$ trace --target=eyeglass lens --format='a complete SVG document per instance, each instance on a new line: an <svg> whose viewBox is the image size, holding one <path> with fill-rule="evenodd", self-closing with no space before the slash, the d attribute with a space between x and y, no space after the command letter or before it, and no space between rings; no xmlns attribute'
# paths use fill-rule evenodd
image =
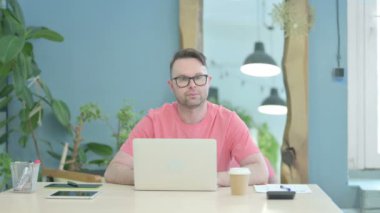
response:
<svg viewBox="0 0 380 213"><path fill-rule="evenodd" d="M192 77L180 76L173 79L176 81L177 86L181 88L186 87L190 84L190 80L193 80L194 84L198 86L203 86L207 83L207 79L208 75L199 75Z"/></svg>

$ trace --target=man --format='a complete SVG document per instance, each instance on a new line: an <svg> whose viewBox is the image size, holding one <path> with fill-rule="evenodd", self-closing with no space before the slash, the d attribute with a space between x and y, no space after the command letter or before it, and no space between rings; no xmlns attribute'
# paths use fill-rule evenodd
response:
<svg viewBox="0 0 380 213"><path fill-rule="evenodd" d="M216 105L207 101L208 93L212 77L207 73L205 56L201 53L193 49L183 49L175 54L170 65L170 79L168 83L177 101L170 104L164 104L161 108L150 110L146 116L137 124L130 134L128 140L124 143L119 151L109 165L105 173L106 182L131 185L134 184L133 165L133 138L214 138L217 142L217 155L218 185L223 186L229 186L229 177L228 172L231 160L236 161L240 166L250 168L251 174L249 184L263 184L267 183L268 177L268 171L263 156L251 138L247 127L237 114L221 106Z"/></svg>

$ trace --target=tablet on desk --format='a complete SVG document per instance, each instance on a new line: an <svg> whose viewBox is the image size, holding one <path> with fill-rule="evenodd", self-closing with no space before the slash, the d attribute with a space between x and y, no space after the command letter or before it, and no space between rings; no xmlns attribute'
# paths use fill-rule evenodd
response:
<svg viewBox="0 0 380 213"><path fill-rule="evenodd" d="M48 196L47 198L58 199L92 199L100 192L96 191L58 191Z"/></svg>

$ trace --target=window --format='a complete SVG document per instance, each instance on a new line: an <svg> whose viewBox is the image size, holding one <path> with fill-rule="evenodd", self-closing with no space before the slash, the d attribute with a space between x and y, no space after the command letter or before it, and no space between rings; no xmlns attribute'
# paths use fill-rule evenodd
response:
<svg viewBox="0 0 380 213"><path fill-rule="evenodd" d="M380 82L378 72L380 68L377 61L380 61L380 54L378 54L380 47L380 32L377 31L380 29L380 9L378 8L380 0L356 0L354 1L347 1L347 7L348 11L347 15L348 49L348 132L348 164L350 169L365 169L380 168L380 142L378 133L380 129L380 121L379 117L380 107L378 103L380 92Z"/></svg>

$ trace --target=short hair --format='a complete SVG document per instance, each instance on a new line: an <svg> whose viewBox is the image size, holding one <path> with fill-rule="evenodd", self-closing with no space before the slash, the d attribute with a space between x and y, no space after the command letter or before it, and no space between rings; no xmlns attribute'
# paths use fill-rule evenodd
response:
<svg viewBox="0 0 380 213"><path fill-rule="evenodd" d="M206 63L206 58L203 53L199 51L192 48L185 48L187 49L182 49L180 50L174 55L170 64L170 77L172 73L172 68L175 61L179 59L189 58L193 58L199 61L203 66L207 66Z"/></svg>

